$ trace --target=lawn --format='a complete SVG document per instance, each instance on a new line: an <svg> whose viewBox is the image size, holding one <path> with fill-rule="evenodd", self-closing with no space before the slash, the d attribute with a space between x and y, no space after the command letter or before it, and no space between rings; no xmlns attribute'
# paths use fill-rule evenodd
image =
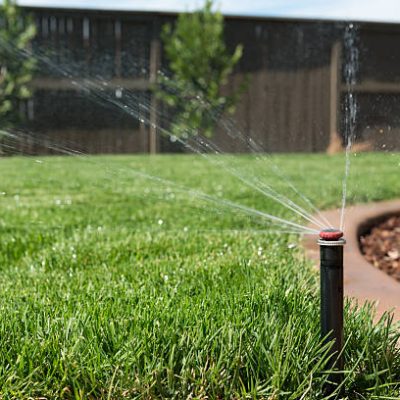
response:
<svg viewBox="0 0 400 400"><path fill-rule="evenodd" d="M220 198L299 222L289 211L241 181L264 182L295 200L297 196L285 183L282 172L320 208L340 206L344 156L328 157L321 155L285 155L274 157L272 162L279 167L277 176L270 162L248 156L203 158L199 156L147 156L1 158L0 209L1 242L0 311L0 398L142 399L322 399L327 348L320 343L319 332L318 272L305 260L296 235L269 232L278 228L255 216L251 217L230 206L220 206ZM346 309L346 379L342 397L352 399L398 399L400 395L400 350L395 346L400 336L388 317L375 326L369 309ZM395 198L400 193L399 154L364 154L351 157L354 166L348 185L350 202ZM211 202L200 191L214 196Z"/></svg>

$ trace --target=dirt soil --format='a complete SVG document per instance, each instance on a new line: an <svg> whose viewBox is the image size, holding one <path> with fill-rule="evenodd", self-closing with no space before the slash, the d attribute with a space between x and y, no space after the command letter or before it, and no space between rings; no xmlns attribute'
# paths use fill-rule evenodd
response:
<svg viewBox="0 0 400 400"><path fill-rule="evenodd" d="M360 246L366 260L395 279L400 283L400 216L392 216L371 229L369 233L361 237L360 238Z"/></svg>

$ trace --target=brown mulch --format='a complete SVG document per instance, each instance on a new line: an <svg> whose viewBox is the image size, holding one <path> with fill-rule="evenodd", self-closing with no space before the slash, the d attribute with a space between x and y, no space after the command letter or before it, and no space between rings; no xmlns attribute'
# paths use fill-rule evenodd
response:
<svg viewBox="0 0 400 400"><path fill-rule="evenodd" d="M372 228L370 232L360 238L360 242L361 250L367 260L376 267L382 270L395 279L400 282L400 216L392 216L376 226Z"/></svg>

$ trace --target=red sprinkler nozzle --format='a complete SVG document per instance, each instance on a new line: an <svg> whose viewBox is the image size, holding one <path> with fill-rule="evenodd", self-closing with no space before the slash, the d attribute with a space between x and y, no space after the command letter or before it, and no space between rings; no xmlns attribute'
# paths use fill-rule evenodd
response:
<svg viewBox="0 0 400 400"><path fill-rule="evenodd" d="M336 241L343 237L343 232L337 229L329 228L331 229L325 229L320 232L319 235L322 240L329 241Z"/></svg>

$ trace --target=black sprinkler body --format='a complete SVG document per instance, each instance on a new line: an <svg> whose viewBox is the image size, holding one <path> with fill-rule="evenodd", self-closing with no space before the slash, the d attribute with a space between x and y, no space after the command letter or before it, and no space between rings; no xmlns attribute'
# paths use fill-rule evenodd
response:
<svg viewBox="0 0 400 400"><path fill-rule="evenodd" d="M328 342L334 341L333 345L330 351L330 360L327 366L327 370L338 371L330 373L329 378L329 383L326 388L327 392L332 392L343 380L343 374L344 364L342 352L343 344L343 247L346 242L343 237L343 232L335 229L327 229L320 232L318 243L320 246L320 275L321 297L320 311L321 325L321 335Z"/></svg>

